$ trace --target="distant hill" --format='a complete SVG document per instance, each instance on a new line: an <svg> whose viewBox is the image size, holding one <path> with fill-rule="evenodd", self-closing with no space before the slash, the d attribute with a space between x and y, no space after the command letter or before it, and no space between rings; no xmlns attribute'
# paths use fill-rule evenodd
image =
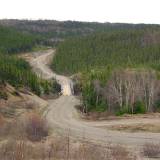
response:
<svg viewBox="0 0 160 160"><path fill-rule="evenodd" d="M5 20L0 20L0 26L6 26L14 28L25 33L29 33L39 35L43 40L44 44L46 44L50 45L54 43L55 44L60 41L64 40L66 38L78 36L83 36L96 32L103 31L107 31L123 29L127 29L132 28L130 29L137 28L142 28L146 26L147 25L141 24L136 25L134 24L114 23L107 23L87 22L67 21L43 20L21 20L7 19L3 19ZM148 25L151 26L153 25Z"/></svg>

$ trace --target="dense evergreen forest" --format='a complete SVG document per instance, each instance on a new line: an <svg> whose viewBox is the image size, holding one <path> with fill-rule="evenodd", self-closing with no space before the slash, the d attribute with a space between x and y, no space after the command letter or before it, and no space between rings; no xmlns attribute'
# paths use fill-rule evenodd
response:
<svg viewBox="0 0 160 160"><path fill-rule="evenodd" d="M160 53L159 55L160 49L160 28L157 27L153 28L139 29L125 30L115 31L109 32L99 33L85 37L67 40L59 45L55 59L54 57L53 65L54 69L58 72L66 74L67 73L71 74L88 69L88 70L92 69L96 67L100 68L105 67L109 67L111 68L119 66L132 66L136 67L138 65L150 66L158 68L159 67Z"/></svg>
<svg viewBox="0 0 160 160"><path fill-rule="evenodd" d="M143 113L158 110L159 106L159 91L155 87L159 88L158 78L160 66L160 26L147 26L143 28L133 29L122 29L99 33L79 38L71 38L61 43L57 49L57 53L54 58L52 66L58 73L69 74L82 73L80 78L81 82L79 87L82 91L82 95L84 107L83 111L87 112L92 111L110 111L118 114L129 113Z"/></svg>
<svg viewBox="0 0 160 160"><path fill-rule="evenodd" d="M28 51L31 51L34 46L38 43L39 39L35 36L33 36L29 34L19 32L14 29L6 27L0 27L0 83L4 83L7 82L16 87L26 87L38 95L42 94L43 93L49 93L50 91L54 92L54 88L56 88L56 83L54 82L50 82L43 80L39 78L33 73L32 72L30 67L28 63L24 60L19 58L15 55L12 54Z"/></svg>
<svg viewBox="0 0 160 160"><path fill-rule="evenodd" d="M17 30L11 28L5 27L0 26L0 52L2 53L6 53L11 54L21 52L30 51L35 44L36 44L41 40L38 37L34 36L33 36L30 34L18 32Z"/></svg>

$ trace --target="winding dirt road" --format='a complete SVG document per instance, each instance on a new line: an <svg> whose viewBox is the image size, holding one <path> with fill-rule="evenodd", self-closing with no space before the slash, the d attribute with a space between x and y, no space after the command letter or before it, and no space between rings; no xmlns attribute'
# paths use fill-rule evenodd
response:
<svg viewBox="0 0 160 160"><path fill-rule="evenodd" d="M73 85L71 80L67 77L55 74L50 68L49 70L48 64L54 55L55 50L48 50L41 54L35 54L33 58L30 61L33 68L36 73L46 79L56 78L59 84L61 84L62 90L62 96L55 100L49 100L49 107L46 113L46 118L50 126L56 131L60 134L68 133L68 130L73 138L82 139L84 138L88 141L94 142L102 144L108 143L108 142L121 144L129 146L135 146L137 147L142 145L147 142L160 142L160 134L158 133L131 133L115 131L108 130L103 128L104 126L116 124L116 125L125 124L129 124L129 120L125 120L101 121L102 122L91 121L93 122L81 120L74 106L80 104L80 101L74 96L72 91ZM137 123L143 123L144 119L135 119L134 122ZM160 118L157 118L156 121L158 123L160 122ZM153 121L152 119L148 119L147 122Z"/></svg>

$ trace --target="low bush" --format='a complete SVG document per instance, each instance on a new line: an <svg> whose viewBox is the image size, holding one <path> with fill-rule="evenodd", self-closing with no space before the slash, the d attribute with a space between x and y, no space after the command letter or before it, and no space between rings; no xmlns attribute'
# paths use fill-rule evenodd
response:
<svg viewBox="0 0 160 160"><path fill-rule="evenodd" d="M4 119L0 113L0 131L1 129L1 128L4 124Z"/></svg>
<svg viewBox="0 0 160 160"><path fill-rule="evenodd" d="M19 141L19 142L15 140L11 139L6 143L4 144L0 147L0 159L3 160L27 160L28 155L29 156L28 154L31 149L31 146L28 146L27 143L26 145L24 141Z"/></svg>
<svg viewBox="0 0 160 160"><path fill-rule="evenodd" d="M17 141L15 139L11 139L6 143L0 146L0 159L5 160L32 160L30 159L39 160L54 160L52 159L61 160L71 160L69 159L76 160L134 160L138 159L125 148L119 145L120 146L113 146L109 144L108 144L104 147L86 142L81 142L75 145L68 140L71 140L67 138L63 138L59 137L61 138L56 138L50 141L42 142L36 145L30 144L23 140Z"/></svg>
<svg viewBox="0 0 160 160"><path fill-rule="evenodd" d="M8 98L8 96L6 92L2 91L0 91L0 99L2 99L7 100Z"/></svg>
<svg viewBox="0 0 160 160"><path fill-rule="evenodd" d="M119 111L116 112L116 116L121 116L125 114L129 114L130 112L127 106L122 107Z"/></svg>
<svg viewBox="0 0 160 160"><path fill-rule="evenodd" d="M160 100L159 100L155 102L155 110L156 112L160 112Z"/></svg>
<svg viewBox="0 0 160 160"><path fill-rule="evenodd" d="M61 92L61 85L56 82L56 80L53 80L52 85L52 91L53 93L57 93Z"/></svg>
<svg viewBox="0 0 160 160"><path fill-rule="evenodd" d="M79 82L75 82L73 87L74 89L74 94L76 95L80 95L82 91L82 87L80 83Z"/></svg>
<svg viewBox="0 0 160 160"><path fill-rule="evenodd" d="M148 143L146 143L143 147L143 155L149 158L153 158L160 157L160 144Z"/></svg>
<svg viewBox="0 0 160 160"><path fill-rule="evenodd" d="M133 113L135 114L142 113L142 114L146 113L145 104L143 102L139 101L137 101L134 105L134 109Z"/></svg>
<svg viewBox="0 0 160 160"><path fill-rule="evenodd" d="M27 135L27 138L32 141L39 141L43 139L44 137L48 136L48 127L45 120L39 116L40 115L33 113L35 114L31 114L28 116L25 128L25 131Z"/></svg>
<svg viewBox="0 0 160 160"><path fill-rule="evenodd" d="M110 159L113 160L136 160L137 159L136 156L131 154L127 149L120 145L115 146L111 147L110 152L112 158Z"/></svg>

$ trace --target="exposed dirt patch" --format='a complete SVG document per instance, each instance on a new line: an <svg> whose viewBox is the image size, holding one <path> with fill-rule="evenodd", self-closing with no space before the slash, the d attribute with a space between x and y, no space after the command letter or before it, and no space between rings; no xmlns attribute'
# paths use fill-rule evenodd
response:
<svg viewBox="0 0 160 160"><path fill-rule="evenodd" d="M37 96L33 94L27 90L23 89L18 89L20 90L15 89L15 88L8 84L1 86L1 92L5 93L5 94L7 98L1 98L0 101L0 115L1 119L6 120L4 121L12 120L12 119L21 115L25 113L25 112L29 112L35 110L41 112L48 104L47 102L41 99Z"/></svg>

